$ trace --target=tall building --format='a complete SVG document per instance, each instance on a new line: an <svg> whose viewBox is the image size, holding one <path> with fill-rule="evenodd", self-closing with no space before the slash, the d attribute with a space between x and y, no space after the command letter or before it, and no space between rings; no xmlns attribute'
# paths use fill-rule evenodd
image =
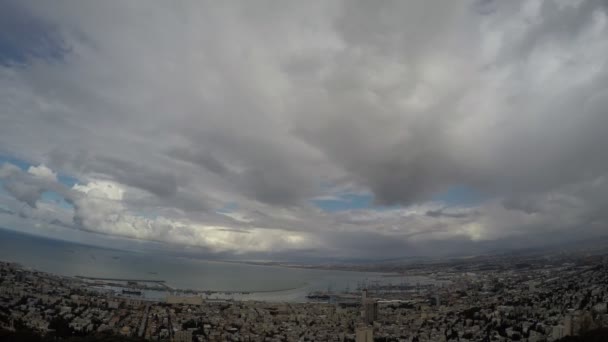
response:
<svg viewBox="0 0 608 342"><path fill-rule="evenodd" d="M573 333L573 319L572 315L569 314L564 317L564 325L563 323L564 331L563 336L571 336Z"/></svg>
<svg viewBox="0 0 608 342"><path fill-rule="evenodd" d="M372 299L368 298L363 304L363 316L365 323L370 324L371 324L378 319L378 304L377 300Z"/></svg>
<svg viewBox="0 0 608 342"><path fill-rule="evenodd" d="M356 326L355 335L355 342L372 342L374 341L373 334L373 328L369 326L361 325L357 327Z"/></svg>

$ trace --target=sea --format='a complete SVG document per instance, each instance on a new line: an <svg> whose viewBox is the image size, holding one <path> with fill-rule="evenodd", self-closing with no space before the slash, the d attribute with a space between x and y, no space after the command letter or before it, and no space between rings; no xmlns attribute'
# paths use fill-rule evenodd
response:
<svg viewBox="0 0 608 342"><path fill-rule="evenodd" d="M215 261L145 252L110 249L39 237L8 230L0 229L0 261L16 262L25 267L45 272L66 276L130 279L161 280L173 288L212 292L219 299L278 301L296 302L305 301L308 294L317 291L334 292L355 291L359 287L369 284L387 284L391 283L428 284L434 282L430 278L419 276L396 276L380 273L309 269L278 266L257 265L244 263Z"/></svg>

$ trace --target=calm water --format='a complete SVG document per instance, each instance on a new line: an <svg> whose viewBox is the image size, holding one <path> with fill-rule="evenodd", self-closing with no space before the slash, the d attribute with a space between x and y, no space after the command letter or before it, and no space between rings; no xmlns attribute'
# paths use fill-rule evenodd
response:
<svg viewBox="0 0 608 342"><path fill-rule="evenodd" d="M333 289L339 291L349 288L354 291L359 283L378 281L383 283L390 282L396 283L404 281L412 283L424 283L432 281L424 277L388 278L376 273L314 270L209 261L189 258L162 256L147 253L111 250L24 235L0 229L0 260L17 262L27 267L47 272L69 276L81 276L134 279L152 279L165 280L167 284L175 288L220 291L242 291L255 292L242 299L273 300L302 300L309 291Z"/></svg>

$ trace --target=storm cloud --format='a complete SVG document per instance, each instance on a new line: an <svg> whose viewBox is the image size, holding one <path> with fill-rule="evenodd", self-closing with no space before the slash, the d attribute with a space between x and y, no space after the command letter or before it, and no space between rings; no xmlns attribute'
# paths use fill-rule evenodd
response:
<svg viewBox="0 0 608 342"><path fill-rule="evenodd" d="M425 1L211 2L203 1L127 3L116 1L90 2L59 1L51 4L11 0L0 2L3 32L0 36L0 154L27 163L29 169L9 161L0 169L2 218L21 211L29 219L108 235L195 246L218 253L317 254L333 257L394 257L435 253L440 249L466 253L496 246L542 243L545 237L597 236L607 232L608 122L608 8L602 0L450 1L442 4ZM53 192L65 202L54 219L45 192ZM478 194L473 202L450 195L456 187ZM352 198L370 198L368 205L352 205ZM346 203L335 210L326 203ZM68 185L61 176L75 180Z"/></svg>

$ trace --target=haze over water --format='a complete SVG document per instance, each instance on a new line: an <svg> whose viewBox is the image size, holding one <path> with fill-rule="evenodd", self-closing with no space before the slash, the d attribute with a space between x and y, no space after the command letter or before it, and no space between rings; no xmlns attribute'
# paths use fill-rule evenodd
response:
<svg viewBox="0 0 608 342"><path fill-rule="evenodd" d="M346 289L355 290L360 283L373 281L398 283L403 280L424 283L430 280L422 277L387 278L378 273L372 273L303 269L274 266L262 266L239 263L210 261L191 258L156 255L149 253L114 250L38 238L0 229L0 260L16 262L33 269L61 275L130 279L165 280L167 284L175 288L214 291L235 291L258 292L250 295L246 299L273 300L302 300L309 291L331 289L337 291Z"/></svg>

